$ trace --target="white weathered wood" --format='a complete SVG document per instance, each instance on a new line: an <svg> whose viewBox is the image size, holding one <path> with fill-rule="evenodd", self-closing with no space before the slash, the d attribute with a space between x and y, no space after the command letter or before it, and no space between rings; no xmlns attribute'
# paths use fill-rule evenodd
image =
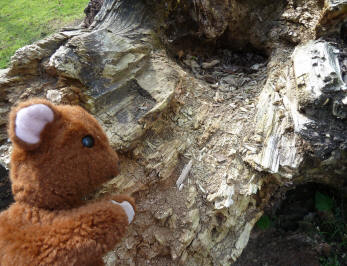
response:
<svg viewBox="0 0 347 266"><path fill-rule="evenodd" d="M182 186L181 186L187 177L192 167L193 161L194 160L190 160L187 165L186 164L181 173L181 174L177 180L176 183L177 188L180 190L184 187Z"/></svg>

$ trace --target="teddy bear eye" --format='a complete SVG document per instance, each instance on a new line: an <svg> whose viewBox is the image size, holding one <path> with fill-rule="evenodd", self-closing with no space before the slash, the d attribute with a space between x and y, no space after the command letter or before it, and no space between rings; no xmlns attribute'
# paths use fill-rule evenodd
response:
<svg viewBox="0 0 347 266"><path fill-rule="evenodd" d="M94 138L90 135L88 135L82 138L82 145L85 147L90 148L94 146Z"/></svg>

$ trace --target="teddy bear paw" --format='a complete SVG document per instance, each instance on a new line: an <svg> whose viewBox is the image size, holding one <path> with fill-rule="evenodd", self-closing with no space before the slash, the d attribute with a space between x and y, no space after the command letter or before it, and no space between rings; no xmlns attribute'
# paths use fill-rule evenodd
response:
<svg viewBox="0 0 347 266"><path fill-rule="evenodd" d="M130 224L132 222L135 215L135 212L131 204L127 201L123 201L122 203L118 203L117 201L111 200L112 203L120 206L123 208L126 214L128 219L128 223Z"/></svg>

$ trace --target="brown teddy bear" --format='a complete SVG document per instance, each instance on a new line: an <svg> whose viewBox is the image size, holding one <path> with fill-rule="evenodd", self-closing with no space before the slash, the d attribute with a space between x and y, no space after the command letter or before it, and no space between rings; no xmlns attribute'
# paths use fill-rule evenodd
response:
<svg viewBox="0 0 347 266"><path fill-rule="evenodd" d="M83 199L100 185L118 174L119 170L119 160L116 152L112 150L105 134L96 119L80 107L67 105L54 105L47 100L39 99L34 99L21 103L10 112L9 135L13 143L10 175L15 202L5 211L0 214L0 265L103 265L102 255L114 247L117 242L124 236L127 227L134 217L134 200L130 197L123 195L115 196L94 202L86 203Z"/></svg>

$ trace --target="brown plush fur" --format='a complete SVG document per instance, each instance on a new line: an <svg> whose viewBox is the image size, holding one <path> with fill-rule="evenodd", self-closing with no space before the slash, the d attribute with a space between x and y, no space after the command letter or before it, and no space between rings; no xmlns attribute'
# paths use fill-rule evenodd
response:
<svg viewBox="0 0 347 266"><path fill-rule="evenodd" d="M101 184L118 174L119 170L118 156L110 147L106 136L96 119L89 114L80 107L65 105L55 105L43 99L33 99L20 104L11 110L9 129L9 135L13 143L13 148L11 160L11 177L13 194L16 201L10 208L0 214L0 265L103 265L101 256L111 249L124 235L129 222L123 208L110 202L109 198L97 202L84 204L83 198L94 190ZM15 121L17 113L21 108L40 103L50 106L54 113L54 121L46 125L40 136L41 141L34 145L28 145L15 136ZM87 135L94 136L95 145L91 148L83 147L82 138ZM119 202L126 200L134 206L134 200L128 196L120 195L111 198Z"/></svg>

